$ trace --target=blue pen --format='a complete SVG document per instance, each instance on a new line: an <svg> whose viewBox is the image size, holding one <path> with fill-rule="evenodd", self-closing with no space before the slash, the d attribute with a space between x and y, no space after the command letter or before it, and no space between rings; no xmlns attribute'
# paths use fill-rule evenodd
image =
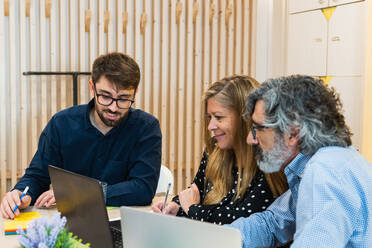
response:
<svg viewBox="0 0 372 248"><path fill-rule="evenodd" d="M168 183L167 190L164 201L162 211L163 214L164 212L164 211L166 204L170 189L171 185L171 183Z"/></svg>
<svg viewBox="0 0 372 248"><path fill-rule="evenodd" d="M27 186L20 197L20 202L25 195L26 195L29 188L29 186ZM16 205L13 211L13 213L18 209L18 205Z"/></svg>

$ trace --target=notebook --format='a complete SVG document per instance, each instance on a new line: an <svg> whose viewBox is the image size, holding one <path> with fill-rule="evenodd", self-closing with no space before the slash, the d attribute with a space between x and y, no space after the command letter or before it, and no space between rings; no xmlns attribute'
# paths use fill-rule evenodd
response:
<svg viewBox="0 0 372 248"><path fill-rule="evenodd" d="M14 218L14 220L5 221L4 225L4 229L5 235L13 235L17 234L17 231L20 226L24 231L27 231L27 224L33 220L41 217L40 213L36 212L21 212L18 216Z"/></svg>
<svg viewBox="0 0 372 248"><path fill-rule="evenodd" d="M72 232L84 241L84 243L89 242L92 247L122 247L122 241L120 229L120 220L115 222L109 222L102 189L98 180L84 176L52 166L48 167L56 201L57 208L61 215L66 217L68 230Z"/></svg>
<svg viewBox="0 0 372 248"><path fill-rule="evenodd" d="M177 217L166 215L158 214L128 207L120 207L121 221L123 237L125 237L124 248L156 248L160 247L195 248L203 248L207 247L220 248L242 248L242 243L240 233L238 230L228 227L202 222L181 217Z"/></svg>

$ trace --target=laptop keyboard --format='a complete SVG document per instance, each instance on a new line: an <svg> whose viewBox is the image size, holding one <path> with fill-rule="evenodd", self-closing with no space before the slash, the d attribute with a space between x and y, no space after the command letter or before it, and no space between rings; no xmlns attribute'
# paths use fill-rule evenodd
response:
<svg viewBox="0 0 372 248"><path fill-rule="evenodd" d="M120 230L113 226L110 226L110 230L113 238L114 247L117 248L123 248L122 238L122 234L121 230Z"/></svg>

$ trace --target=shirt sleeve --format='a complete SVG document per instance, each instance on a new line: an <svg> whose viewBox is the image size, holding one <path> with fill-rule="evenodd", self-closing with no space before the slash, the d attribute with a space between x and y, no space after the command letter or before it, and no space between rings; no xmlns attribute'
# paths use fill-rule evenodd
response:
<svg viewBox="0 0 372 248"><path fill-rule="evenodd" d="M241 234L244 248L255 247L274 247L282 245L292 240L293 234L295 230L295 209L293 200L290 189L274 201L274 203L268 207L266 211L253 214L247 218L240 218L227 226L235 228L239 230Z"/></svg>
<svg viewBox="0 0 372 248"><path fill-rule="evenodd" d="M359 194L363 191L358 188L357 180L353 180L352 172L340 172L337 168L333 168L320 162L309 164L304 174L299 189L299 195L296 213L297 219L297 228L292 247L346 247L350 238L357 227L363 227L361 199L364 198Z"/></svg>
<svg viewBox="0 0 372 248"><path fill-rule="evenodd" d="M193 184L194 182L198 188L200 195L200 201L203 202L205 193L204 192L205 173L206 165L208 161L208 156L206 151L204 151L203 154L199 168L193 180ZM176 202L179 206L179 210L177 214L177 216L187 216L186 214L180 206L179 197L177 194L172 200L172 201ZM191 205L189 209L189 216L190 214L190 209L198 208L202 205L196 204L198 205Z"/></svg>
<svg viewBox="0 0 372 248"><path fill-rule="evenodd" d="M59 143L59 137L55 123L55 118L53 117L49 122L43 131L40 136L38 145L38 149L33 157L29 166L26 170L24 176L20 180L13 188L23 191L26 186L29 186L29 190L27 194L31 196L31 205L33 205L37 198L45 191L49 190L50 180L48 169L48 165L62 166L62 159L58 149Z"/></svg>
<svg viewBox="0 0 372 248"><path fill-rule="evenodd" d="M106 204L112 206L120 206L124 205L128 206L141 205L150 205L155 194L159 177L161 164L161 156L162 136L158 120L156 120L151 123L138 134L139 139L135 146L132 148L131 155L133 163L130 165L129 172L129 180L107 186L107 195Z"/></svg>

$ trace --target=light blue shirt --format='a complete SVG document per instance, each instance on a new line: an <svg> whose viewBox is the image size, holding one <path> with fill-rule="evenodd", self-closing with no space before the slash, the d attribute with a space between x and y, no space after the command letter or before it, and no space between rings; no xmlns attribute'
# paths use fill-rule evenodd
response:
<svg viewBox="0 0 372 248"><path fill-rule="evenodd" d="M312 156L307 156L300 154L284 169L289 185L289 190L279 197L266 211L254 214L247 218L240 218L228 226L240 229L244 248L253 247L274 247L288 242L293 239L294 241L291 247L314 247L318 248L325 247L354 247L363 248L372 247L372 165L365 159L352 147L325 147L320 149Z"/></svg>

